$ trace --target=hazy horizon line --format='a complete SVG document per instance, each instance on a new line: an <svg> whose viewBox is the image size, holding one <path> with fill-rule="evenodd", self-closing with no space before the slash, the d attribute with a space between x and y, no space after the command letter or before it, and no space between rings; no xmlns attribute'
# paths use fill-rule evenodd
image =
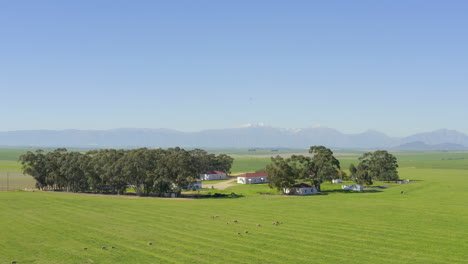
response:
<svg viewBox="0 0 468 264"><path fill-rule="evenodd" d="M264 123L259 123L257 124L249 124L231 127L217 128L210 128L199 130L182 130L173 128L157 127L152 128L150 127L117 127L113 128L91 129L74 128L56 129L41 128L39 129L20 129L4 130L0 130L0 133L16 132L33 131L101 131L124 130L166 130L183 133L199 133L204 131L232 129L253 128L265 127L277 129L281 129L291 131L297 130L321 128L334 130L347 135L355 135L362 134L368 132L376 132L384 134L387 136L397 138L402 137L406 137L411 136L417 134L434 132L442 130L458 132L467 135L467 133L456 129L444 128L433 129L426 131L411 133L407 135L403 135L397 136L389 134L380 130L374 129L367 129L360 132L343 132L342 130L330 127L322 126L318 125L298 128L288 128L276 126L269 125Z"/></svg>

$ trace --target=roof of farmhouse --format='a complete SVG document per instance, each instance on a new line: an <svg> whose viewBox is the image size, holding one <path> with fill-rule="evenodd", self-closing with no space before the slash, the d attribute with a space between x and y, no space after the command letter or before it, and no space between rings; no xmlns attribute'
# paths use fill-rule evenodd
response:
<svg viewBox="0 0 468 264"><path fill-rule="evenodd" d="M303 183L299 183L301 184L297 184L290 187L297 188L310 188L314 187L314 186L307 184Z"/></svg>
<svg viewBox="0 0 468 264"><path fill-rule="evenodd" d="M239 177L266 177L268 176L267 173L247 173L243 174L238 176Z"/></svg>
<svg viewBox="0 0 468 264"><path fill-rule="evenodd" d="M207 172L202 173L204 174L225 174L225 172L217 171L209 171Z"/></svg>

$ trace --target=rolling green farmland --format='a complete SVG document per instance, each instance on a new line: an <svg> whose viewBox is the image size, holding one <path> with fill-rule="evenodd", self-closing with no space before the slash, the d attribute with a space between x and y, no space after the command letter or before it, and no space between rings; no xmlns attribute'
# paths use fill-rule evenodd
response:
<svg viewBox="0 0 468 264"><path fill-rule="evenodd" d="M341 186L327 183L323 185L324 194L304 197L288 197L280 195L266 185L235 185L223 191L209 190L205 192L235 193L242 194L242 198L178 199L145 198L42 192L0 192L0 221L2 228L0 239L0 264L15 260L23 263L255 263L466 263L468 216L467 194L468 186L468 153L430 153L397 153L400 163L400 178L415 180L410 183L362 193L349 193L338 191ZM237 157L232 170L239 172L254 171L265 166L269 162L268 158ZM340 157L345 169L358 156ZM275 221L283 221L281 225L271 225Z"/></svg>
<svg viewBox="0 0 468 264"><path fill-rule="evenodd" d="M21 167L19 163L17 162L20 155L26 152L28 150L22 149L0 149L0 173L5 172L21 172Z"/></svg>
<svg viewBox="0 0 468 264"><path fill-rule="evenodd" d="M21 164L16 161L8 160L0 160L0 173L5 172L14 172L18 173L21 172Z"/></svg>
<svg viewBox="0 0 468 264"><path fill-rule="evenodd" d="M23 263L157 263L336 263L463 263L465 259L466 235L468 214L465 191L468 187L468 170L401 169L402 177L416 179L412 184L395 186L377 193L333 193L304 197L285 197L277 195L248 195L244 198L184 200L178 199L135 198L40 192L0 192L2 230L0 256L1 264L15 259ZM264 186L235 185L231 190L237 192L251 188L261 190ZM272 221L283 221L282 225L272 225ZM405 190L407 194L401 195L400 190ZM220 215L212 220L211 215ZM147 242L155 242L151 247Z"/></svg>

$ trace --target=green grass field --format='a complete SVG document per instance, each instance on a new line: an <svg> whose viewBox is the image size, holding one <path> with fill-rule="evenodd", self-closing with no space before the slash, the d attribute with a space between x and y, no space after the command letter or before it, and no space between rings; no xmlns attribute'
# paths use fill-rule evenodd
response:
<svg viewBox="0 0 468 264"><path fill-rule="evenodd" d="M303 197L285 197L263 185L236 185L220 192L243 194L242 198L220 199L176 199L142 198L42 192L0 192L0 220L1 226L0 245L0 263L9 263L13 260L23 263L300 263L467 263L468 231L468 153L400 153L400 177L415 180L409 184L397 185L374 192L348 193L337 191L340 185L324 184L325 194ZM249 165L237 164L238 170L255 170L265 165L265 160L254 161L245 159ZM275 221L283 221L282 225L271 225ZM155 242L151 247L147 242Z"/></svg>

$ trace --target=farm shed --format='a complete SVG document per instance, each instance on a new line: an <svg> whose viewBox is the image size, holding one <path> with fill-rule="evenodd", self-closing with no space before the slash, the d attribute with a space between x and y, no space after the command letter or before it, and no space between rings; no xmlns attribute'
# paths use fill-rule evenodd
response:
<svg viewBox="0 0 468 264"><path fill-rule="evenodd" d="M396 183L401 184L405 184L410 182L410 180L408 179L406 180L397 180Z"/></svg>
<svg viewBox="0 0 468 264"><path fill-rule="evenodd" d="M300 183L292 186L288 188L284 188L283 191L285 194L296 195L303 195L316 194L317 192L317 188L316 190L315 186L309 185L304 183Z"/></svg>
<svg viewBox="0 0 468 264"><path fill-rule="evenodd" d="M218 180L227 179L227 176L225 172L217 171L211 171L207 172L200 174L200 179L203 180Z"/></svg>
<svg viewBox="0 0 468 264"><path fill-rule="evenodd" d="M250 184L263 183L267 183L268 181L267 177L269 176L265 173L244 173L246 174L239 175L237 178L237 183L244 184Z"/></svg>
<svg viewBox="0 0 468 264"><path fill-rule="evenodd" d="M198 181L194 182L190 184L189 183L185 189L190 190L194 190L201 189L202 187L202 183L201 181Z"/></svg>
<svg viewBox="0 0 468 264"><path fill-rule="evenodd" d="M345 190L359 191L363 191L363 185L354 184L352 185L342 185L342 189Z"/></svg>
<svg viewBox="0 0 468 264"><path fill-rule="evenodd" d="M342 180L340 179L332 179L332 183L342 183Z"/></svg>

